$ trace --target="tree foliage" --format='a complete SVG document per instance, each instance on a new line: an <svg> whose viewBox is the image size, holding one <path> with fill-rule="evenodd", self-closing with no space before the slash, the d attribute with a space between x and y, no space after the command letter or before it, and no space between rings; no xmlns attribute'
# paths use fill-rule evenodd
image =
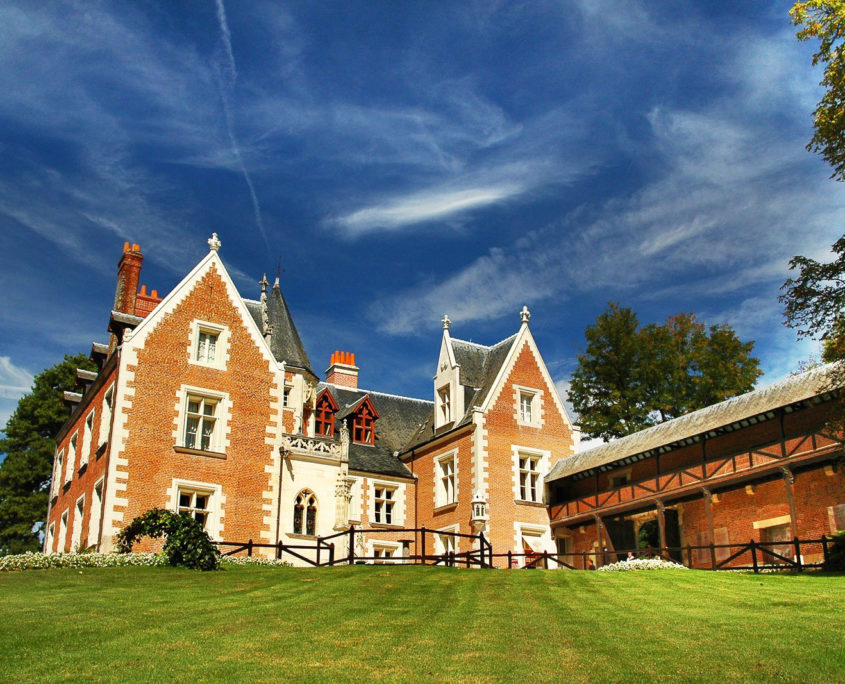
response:
<svg viewBox="0 0 845 684"><path fill-rule="evenodd" d="M0 466L0 553L18 553L40 549L39 534L32 529L46 517L53 462L56 445L55 436L68 417L68 410L62 403L62 393L76 388L76 368L95 369L94 364L84 355L66 356L63 361L35 376L31 392L22 397L5 427L5 438L0 441L0 451L7 456Z"/></svg>
<svg viewBox="0 0 845 684"><path fill-rule="evenodd" d="M797 34L798 39L803 41L815 38L819 40L818 50L813 56L813 65L824 64L824 73L820 84L826 89L814 112L814 135L806 148L821 155L833 169L832 178L845 181L845 51L842 44L845 39L845 0L811 0L795 3L790 12L794 25L801 27Z"/></svg>
<svg viewBox="0 0 845 684"><path fill-rule="evenodd" d="M215 570L219 568L220 556L201 523L189 515L176 513L154 507L135 519L118 533L116 540L118 551L122 553L129 553L136 541L145 536L153 538L166 538L163 550L171 566L182 566L194 569L207 570Z"/></svg>
<svg viewBox="0 0 845 684"><path fill-rule="evenodd" d="M585 331L587 345L584 353L578 356L578 365L573 375L569 395L586 435L608 439L625 435L751 390L760 374L758 359L752 356L753 342L741 342L728 324L705 326L691 312L669 317L663 325L651 324L641 327L635 312L612 302Z"/></svg>

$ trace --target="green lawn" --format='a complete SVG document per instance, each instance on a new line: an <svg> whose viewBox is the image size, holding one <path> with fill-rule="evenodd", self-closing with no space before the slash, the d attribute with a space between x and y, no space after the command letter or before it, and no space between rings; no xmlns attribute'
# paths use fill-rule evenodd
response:
<svg viewBox="0 0 845 684"><path fill-rule="evenodd" d="M473 681L506 680L587 682L657 680L845 681L845 575L761 576L695 571L616 573L549 571L472 571L444 568L356 566L323 569L231 568L213 574L166 568L121 568L35 571L0 574L0 680L265 680L457 679Z"/></svg>

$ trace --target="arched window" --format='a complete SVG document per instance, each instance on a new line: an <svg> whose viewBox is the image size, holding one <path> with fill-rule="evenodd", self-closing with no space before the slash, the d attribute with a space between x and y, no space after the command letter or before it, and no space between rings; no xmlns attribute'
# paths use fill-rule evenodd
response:
<svg viewBox="0 0 845 684"><path fill-rule="evenodd" d="M304 490L296 496L293 514L293 533L303 535L316 536L316 521L317 505L315 495L309 490Z"/></svg>
<svg viewBox="0 0 845 684"><path fill-rule="evenodd" d="M332 399L330 394L324 392L319 398L316 405L315 420L315 432L316 436L325 436L330 437L334 434L335 418L334 412L338 409L336 404Z"/></svg>

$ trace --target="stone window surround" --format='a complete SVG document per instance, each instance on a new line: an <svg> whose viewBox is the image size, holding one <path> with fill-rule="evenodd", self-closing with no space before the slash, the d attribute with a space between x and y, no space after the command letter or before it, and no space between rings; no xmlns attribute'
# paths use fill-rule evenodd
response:
<svg viewBox="0 0 845 684"><path fill-rule="evenodd" d="M215 540L222 540L223 525L222 521L224 514L223 507L225 500L222 491L222 485L176 478L172 478L170 487L167 492L167 509L175 513L179 510L179 491L186 491L209 494L208 513L205 528L210 537Z"/></svg>
<svg viewBox="0 0 845 684"><path fill-rule="evenodd" d="M458 503L459 497L458 454L458 449L456 448L434 458L434 504L435 510L440 508L452 506ZM453 463L453 469L452 473L453 483L453 497L451 501L446 500L446 493L442 488L442 465L450 459Z"/></svg>
<svg viewBox="0 0 845 684"><path fill-rule="evenodd" d="M512 473L514 498L517 503L522 503L534 505L542 504L545 498L543 477L548 471L551 454L550 450L544 450L528 447L516 445L511 445L512 453ZM538 457L537 468L538 475L537 490L537 500L533 501L521 498L520 477L520 456Z"/></svg>
<svg viewBox="0 0 845 684"><path fill-rule="evenodd" d="M176 429L174 435L176 450L184 449L200 455L225 455L228 445L228 436L231 423L231 402L228 393L215 391L204 388L182 385L177 393L177 403L178 415ZM215 413L215 425L208 451L185 447L185 441L187 429L187 416L188 401L192 398L203 398L213 400L218 404Z"/></svg>
<svg viewBox="0 0 845 684"><path fill-rule="evenodd" d="M229 355L230 330L225 326L198 319L194 319L191 324L191 329L188 350L188 359L191 364L225 371ZM198 359L200 333L216 335L215 356L212 362Z"/></svg>
<svg viewBox="0 0 845 684"><path fill-rule="evenodd" d="M518 425L540 428L544 427L544 392L536 388L513 384L514 398L514 417ZM522 406L521 405L523 395L531 395L531 420L527 421L523 420Z"/></svg>

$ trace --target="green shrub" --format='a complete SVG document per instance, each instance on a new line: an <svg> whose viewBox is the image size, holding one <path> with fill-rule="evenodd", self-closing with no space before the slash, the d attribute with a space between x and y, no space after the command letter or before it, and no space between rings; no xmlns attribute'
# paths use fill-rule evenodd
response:
<svg viewBox="0 0 845 684"><path fill-rule="evenodd" d="M160 508L153 508L136 518L119 532L116 539L118 553L130 553L135 542L145 536L153 538L166 537L163 552L171 566L180 566L203 570L215 570L219 568L220 554L199 522L188 515L175 513Z"/></svg>
<svg viewBox="0 0 845 684"><path fill-rule="evenodd" d="M824 570L833 571L845 571L845 531L841 531L833 537L832 545L831 543L828 548L828 555L827 560L824 565Z"/></svg>

